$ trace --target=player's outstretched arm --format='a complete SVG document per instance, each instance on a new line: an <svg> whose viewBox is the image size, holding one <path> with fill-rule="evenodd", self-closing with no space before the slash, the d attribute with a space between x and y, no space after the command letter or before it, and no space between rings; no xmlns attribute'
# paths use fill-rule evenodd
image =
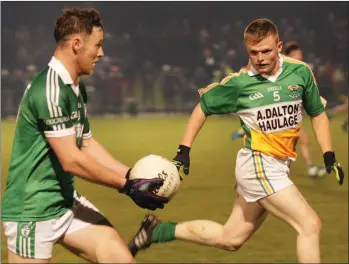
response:
<svg viewBox="0 0 349 264"><path fill-rule="evenodd" d="M205 116L204 112L203 112L200 104L198 104L193 111L187 123L181 143L183 145L189 147L191 147L197 135L205 122L207 117Z"/></svg>
<svg viewBox="0 0 349 264"><path fill-rule="evenodd" d="M311 117L312 126L313 126L314 133L322 151L327 172L330 173L331 171L335 172L337 180L341 186L344 180L344 174L342 169L340 165L336 160L332 145L332 141L330 131L329 121L325 112L324 112L316 116Z"/></svg>
<svg viewBox="0 0 349 264"><path fill-rule="evenodd" d="M100 184L105 185L109 187L120 189L125 185L126 181L125 177L127 170L123 173L120 171L116 171L104 166L89 155L80 150L76 145L76 138L74 134L69 136L54 138L48 138L48 141L53 149L59 160L62 166L65 171L73 174L85 179L86 180Z"/></svg>
<svg viewBox="0 0 349 264"><path fill-rule="evenodd" d="M126 175L127 171L128 171L129 167L117 160L92 136L88 139L83 139L82 144L81 150L96 160L96 161L122 175Z"/></svg>
<svg viewBox="0 0 349 264"><path fill-rule="evenodd" d="M331 133L330 135L330 130L329 121L325 112L322 113L316 116L311 117L312 126L317 140L323 153L330 151L333 151Z"/></svg>
<svg viewBox="0 0 349 264"><path fill-rule="evenodd" d="M305 83L305 91L303 95L303 105L307 114L311 116L311 120L314 133L322 151L327 172L335 171L336 176L337 180L341 186L344 179L344 174L339 164L336 160L332 145L332 141L330 131L329 121L324 109L326 105L326 100L320 96L316 81L313 73L308 65L305 65L305 67L300 68L303 72L303 76Z"/></svg>
<svg viewBox="0 0 349 264"><path fill-rule="evenodd" d="M121 192L129 196L138 206L151 210L164 207L163 203L168 202L164 198L153 195L152 191L156 188L160 187L163 183L163 179L136 179L130 180L128 177L131 169L129 169L124 173L124 165L115 170L106 166L99 162L89 155L80 150L76 145L76 138L74 134L69 136L48 138L48 141L59 160L64 170L65 171L71 173L89 181L117 189ZM112 165L111 157L109 157L107 163ZM112 167L118 166L114 163Z"/></svg>
<svg viewBox="0 0 349 264"><path fill-rule="evenodd" d="M206 116L202 110L200 104L198 104L193 111L187 123L181 143L178 148L177 153L173 160L173 163L177 168L179 172L182 181L184 176L189 174L190 159L189 154L192 145L195 139L201 128L205 122Z"/></svg>

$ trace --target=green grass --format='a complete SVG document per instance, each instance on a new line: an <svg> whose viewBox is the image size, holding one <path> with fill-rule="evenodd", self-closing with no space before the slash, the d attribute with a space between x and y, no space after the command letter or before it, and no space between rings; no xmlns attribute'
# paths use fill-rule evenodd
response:
<svg viewBox="0 0 349 264"><path fill-rule="evenodd" d="M233 188L235 183L233 174L236 154L242 144L242 140L230 141L231 132L239 125L237 118L227 117L210 117L195 142L191 155L191 173L182 183L180 190L174 199L161 211L156 213L163 219L177 221L200 219L208 219L224 223L230 214L235 196ZM150 249L137 255L137 262L212 262L247 263L266 262L270 263L281 262L296 262L296 234L288 225L271 216L266 221L260 229L238 252L232 253L178 241L171 243L154 246ZM95 119L91 121L93 134L116 158L129 165L133 164L140 158L148 154L158 154L170 158L174 156L187 120L187 116L170 116L164 117L117 118L111 119ZM323 222L321 245L322 262L348 263L348 177L341 188L332 175L315 181L308 178L306 166L300 157L291 169L292 179L312 206L318 213ZM136 207L130 199L114 190L77 180L76 188L99 208L117 228L123 238L128 241L137 229L142 218L146 211ZM348 136L338 127L345 116L340 116L331 121L331 126L337 158L341 163L345 172L348 172ZM5 120L2 124L2 194L4 190L14 130L14 122ZM52 262L84 262L59 246L55 246ZM314 161L318 164L322 164L322 156L313 136L311 136L311 149ZM2 230L2 262L7 262L7 252L5 238ZM306 130L312 135L309 119L305 119Z"/></svg>

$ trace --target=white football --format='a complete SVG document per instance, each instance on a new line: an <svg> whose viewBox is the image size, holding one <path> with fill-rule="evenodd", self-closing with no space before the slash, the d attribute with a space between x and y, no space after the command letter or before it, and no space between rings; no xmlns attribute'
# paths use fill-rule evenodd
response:
<svg viewBox="0 0 349 264"><path fill-rule="evenodd" d="M161 178L164 179L164 184L158 189L154 192L159 196L168 198L169 200L173 198L177 192L179 188L180 184L180 177L178 171L176 167L172 162L165 158L161 156L157 155L148 155L137 161L135 165L132 168L130 175L130 179L144 178L145 179Z"/></svg>

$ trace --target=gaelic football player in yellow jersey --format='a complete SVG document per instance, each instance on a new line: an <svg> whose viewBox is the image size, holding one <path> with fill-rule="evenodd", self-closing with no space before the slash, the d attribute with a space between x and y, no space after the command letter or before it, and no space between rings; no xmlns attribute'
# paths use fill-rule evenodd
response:
<svg viewBox="0 0 349 264"><path fill-rule="evenodd" d="M200 91L200 102L195 108L188 122L174 162L183 177L189 172L189 153L195 138L209 115L235 113L240 116L245 134L244 147L237 154L235 170L237 196L230 217L224 225L208 220L198 220L179 223L169 222L162 222L153 214L148 215L143 219L140 229L128 245L133 256L141 249L148 247L153 243L166 242L178 239L231 251L237 251L262 224L269 213L291 225L297 233L297 258L300 263L320 263L320 240L321 220L289 178L289 164L296 159L295 146L299 136L302 118L302 107L310 115L314 132L323 154L326 167L328 172L334 171L340 184L343 184L343 172L335 157L332 146L328 119L321 102L316 82L308 65L281 55L282 46L276 26L269 19L257 19L247 26L244 35L244 41L250 61L247 67L236 73L229 75L220 82L212 84Z"/></svg>
<svg viewBox="0 0 349 264"><path fill-rule="evenodd" d="M314 179L326 175L326 168L319 166L314 165L311 156L309 148L309 138L308 134L302 125L300 128L299 143L299 147L301 155L308 168L308 176ZM291 41L285 44L283 53L287 56L296 60L303 61L303 54L302 50L297 42ZM244 128L240 127L233 133L232 138L234 140L241 137L245 135ZM324 107L327 101L321 97Z"/></svg>

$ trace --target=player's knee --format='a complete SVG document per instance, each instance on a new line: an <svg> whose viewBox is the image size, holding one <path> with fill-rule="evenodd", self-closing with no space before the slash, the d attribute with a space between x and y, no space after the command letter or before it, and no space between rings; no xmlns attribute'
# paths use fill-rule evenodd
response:
<svg viewBox="0 0 349 264"><path fill-rule="evenodd" d="M96 252L97 262L100 263L136 263L136 261L128 250L123 250L120 246L120 245L119 241L115 241L112 239L107 239L103 241L102 241L97 245Z"/></svg>
<svg viewBox="0 0 349 264"><path fill-rule="evenodd" d="M245 239L237 238L222 237L218 242L218 247L225 250L230 251L236 251L240 249L242 247L246 240Z"/></svg>
<svg viewBox="0 0 349 264"><path fill-rule="evenodd" d="M303 224L302 231L305 235L311 235L318 234L321 232L322 224L320 219L315 213L313 216L309 217L305 220Z"/></svg>

